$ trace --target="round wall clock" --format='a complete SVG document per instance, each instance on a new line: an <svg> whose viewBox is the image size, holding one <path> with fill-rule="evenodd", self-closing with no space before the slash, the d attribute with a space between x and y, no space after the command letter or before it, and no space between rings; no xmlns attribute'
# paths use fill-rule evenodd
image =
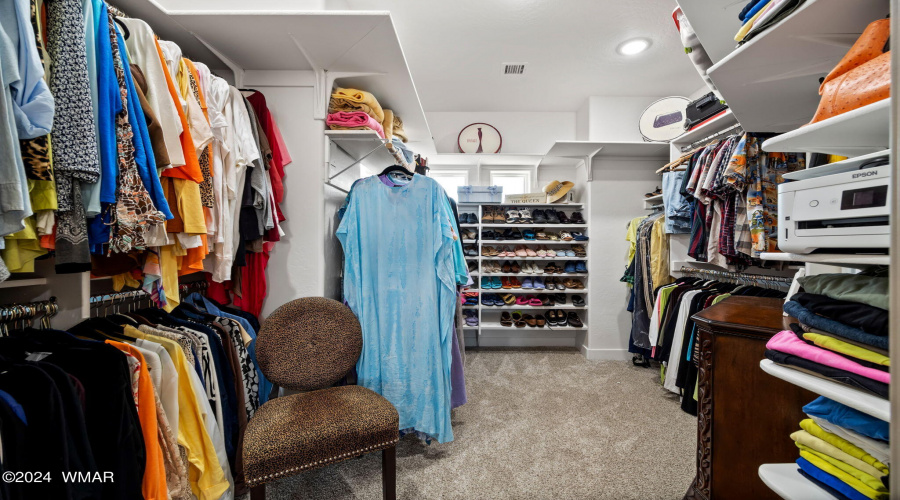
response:
<svg viewBox="0 0 900 500"><path fill-rule="evenodd" d="M474 123L464 128L459 134L458 139L458 148L461 153L499 153L502 145L502 137L498 130L494 127L485 123Z"/></svg>

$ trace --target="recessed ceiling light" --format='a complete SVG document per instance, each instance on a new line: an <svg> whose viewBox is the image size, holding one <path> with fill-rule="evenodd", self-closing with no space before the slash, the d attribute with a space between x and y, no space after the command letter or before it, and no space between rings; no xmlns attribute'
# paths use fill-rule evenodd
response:
<svg viewBox="0 0 900 500"><path fill-rule="evenodd" d="M624 42L617 47L617 53L628 56L635 55L647 49L651 44L650 40L643 38L638 38Z"/></svg>

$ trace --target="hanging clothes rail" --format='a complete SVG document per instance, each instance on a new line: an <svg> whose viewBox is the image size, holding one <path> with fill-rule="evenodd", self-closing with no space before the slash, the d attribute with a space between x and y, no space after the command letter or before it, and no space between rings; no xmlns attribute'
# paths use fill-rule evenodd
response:
<svg viewBox="0 0 900 500"><path fill-rule="evenodd" d="M739 124L737 124L732 126L715 133L702 139L696 141L688 145L681 148L681 152L686 152L691 150L710 141L728 134L735 130L739 130L739 134L744 132L743 127Z"/></svg>
<svg viewBox="0 0 900 500"><path fill-rule="evenodd" d="M59 308L56 297L51 297L49 300L19 304L12 304L0 306L0 336L4 336L8 335L9 325L12 324L12 330L19 329L26 327L28 322L41 315L41 328L50 328L50 319L58 314Z"/></svg>
<svg viewBox="0 0 900 500"><path fill-rule="evenodd" d="M718 281L738 284L753 285L771 289L773 288L784 289L789 288L793 280L793 277L784 277L739 273L724 271L701 269L682 266L680 272L689 276L704 277Z"/></svg>
<svg viewBox="0 0 900 500"><path fill-rule="evenodd" d="M148 307L152 305L151 295L143 290L132 290L91 296L90 301L91 316L105 316L109 314L111 309L113 314L119 313L122 305L127 304L126 311L130 311L139 307L142 302L146 301Z"/></svg>

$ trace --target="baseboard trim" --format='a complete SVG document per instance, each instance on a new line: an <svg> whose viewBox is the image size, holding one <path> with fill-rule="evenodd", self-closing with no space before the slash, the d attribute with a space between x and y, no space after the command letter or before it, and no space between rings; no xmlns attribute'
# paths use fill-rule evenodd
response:
<svg viewBox="0 0 900 500"><path fill-rule="evenodd" d="M632 354L625 349L591 349L584 345L582 345L580 349L582 354L589 360L617 360L626 361L632 359Z"/></svg>

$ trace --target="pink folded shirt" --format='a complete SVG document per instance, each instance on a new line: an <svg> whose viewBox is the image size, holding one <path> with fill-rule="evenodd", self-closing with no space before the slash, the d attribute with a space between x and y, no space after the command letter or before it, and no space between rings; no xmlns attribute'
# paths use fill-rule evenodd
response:
<svg viewBox="0 0 900 500"><path fill-rule="evenodd" d="M827 366L860 375L886 384L890 384L890 373L866 367L835 353L807 343L797 337L793 331L782 331L771 338L766 345L767 349L773 350L792 355Z"/></svg>
<svg viewBox="0 0 900 500"><path fill-rule="evenodd" d="M330 126L349 127L366 127L377 132L381 138L385 138L384 131L382 125L365 112L360 111L358 112L338 112L327 115L326 124Z"/></svg>

